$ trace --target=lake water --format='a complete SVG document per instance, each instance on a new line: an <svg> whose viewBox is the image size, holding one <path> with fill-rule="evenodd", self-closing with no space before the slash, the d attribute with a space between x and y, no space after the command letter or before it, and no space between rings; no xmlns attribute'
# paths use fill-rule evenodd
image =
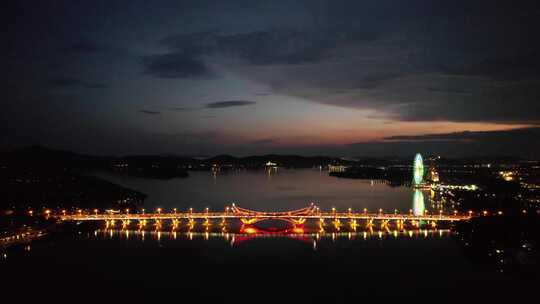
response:
<svg viewBox="0 0 540 304"><path fill-rule="evenodd" d="M187 229L185 224L176 231L169 229L107 229L101 224L91 228L82 227L6 251L0 262L0 293L28 302L50 301L63 303L124 301L150 303L160 301L175 302L276 303L303 302L347 303L391 297L398 299L409 297L419 301L477 300L514 298L534 293L539 280L503 272L492 265L483 265L469 258L464 247L450 230L392 231L353 231L349 229L292 236L268 235L264 237L254 237L221 231L217 224L207 231L200 226L193 231ZM404 213L410 209L433 208L429 193L415 192L406 187L393 188L384 184L367 181L334 178L316 170L281 170L272 173L245 171L214 175L209 172L192 172L189 178L163 181L100 174L113 182L147 193L146 208L186 208L221 210L227 203L234 202L243 207L261 210L286 210L304 207L310 202L315 202L323 209L338 208L399 210Z"/></svg>
<svg viewBox="0 0 540 304"><path fill-rule="evenodd" d="M213 174L209 172L190 172L190 177L162 181L107 174L100 174L99 176L118 184L141 191L149 196L145 202L145 208L178 208L178 210L186 210L191 207L201 210L208 206L211 210L221 211L226 206L233 202L239 206L253 210L282 211L303 208L314 202L323 210L329 210L333 207L343 211L349 208L362 211L364 207L373 212L381 208L388 212L392 212L396 209L402 212L407 212L414 207L418 210L418 199L413 207L414 191L407 187L391 187L381 182L375 181L338 178L329 176L327 171L311 170L313 169L293 170L280 169L276 171L228 171L224 173ZM431 205L428 193L423 193L424 203L429 209Z"/></svg>

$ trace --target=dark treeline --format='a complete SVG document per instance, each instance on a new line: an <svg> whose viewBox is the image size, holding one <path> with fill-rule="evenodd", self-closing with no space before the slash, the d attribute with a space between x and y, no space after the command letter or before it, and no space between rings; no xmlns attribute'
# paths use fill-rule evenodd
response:
<svg viewBox="0 0 540 304"><path fill-rule="evenodd" d="M344 178L363 179L378 180L382 180L387 182L391 185L399 186L404 185L410 185L412 178L412 169L407 167L351 167L343 172L330 172L329 175Z"/></svg>
<svg viewBox="0 0 540 304"><path fill-rule="evenodd" d="M0 196L2 200L0 209L53 208L64 208L68 209L81 208L125 207L130 208L140 205L144 200L144 194L109 182L91 175L92 170L107 169L107 159L100 157L90 157L69 152L49 150L35 147L4 153L0 159Z"/></svg>

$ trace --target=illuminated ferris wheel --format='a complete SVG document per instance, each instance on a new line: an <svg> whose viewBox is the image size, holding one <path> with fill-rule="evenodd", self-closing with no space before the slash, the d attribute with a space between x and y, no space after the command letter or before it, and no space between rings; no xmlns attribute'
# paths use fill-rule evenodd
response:
<svg viewBox="0 0 540 304"><path fill-rule="evenodd" d="M418 186L422 185L423 182L424 172L423 158L422 158L421 154L417 153L415 156L414 160L413 169L413 184L414 186Z"/></svg>

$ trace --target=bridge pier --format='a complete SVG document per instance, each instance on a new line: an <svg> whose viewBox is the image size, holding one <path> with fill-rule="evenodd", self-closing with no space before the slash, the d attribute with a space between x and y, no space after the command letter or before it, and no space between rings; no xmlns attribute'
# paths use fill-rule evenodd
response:
<svg viewBox="0 0 540 304"><path fill-rule="evenodd" d="M188 224L189 230L191 230L195 227L196 223L196 222L193 218L189 218Z"/></svg>
<svg viewBox="0 0 540 304"><path fill-rule="evenodd" d="M143 220L139 220L139 224L137 225L139 225L139 229L141 229L146 226L147 222L145 219L141 219Z"/></svg>
<svg viewBox="0 0 540 304"><path fill-rule="evenodd" d="M109 228L114 228L115 226L115 220L106 220L106 229Z"/></svg>
<svg viewBox="0 0 540 304"><path fill-rule="evenodd" d="M333 222L334 226L337 231L339 231L341 227L341 220L340 222L339 218L335 218Z"/></svg>
<svg viewBox="0 0 540 304"><path fill-rule="evenodd" d="M203 221L203 226L206 226L204 227L209 228L211 226L211 222L210 222L209 218L205 218L204 223Z"/></svg>
<svg viewBox="0 0 540 304"><path fill-rule="evenodd" d="M373 220L373 218L369 218L366 223L366 228L371 229L374 227Z"/></svg>
<svg viewBox="0 0 540 304"><path fill-rule="evenodd" d="M353 231L356 231L358 225L356 219L351 219L350 222L350 226Z"/></svg>
<svg viewBox="0 0 540 304"><path fill-rule="evenodd" d="M324 218L320 217L322 218L319 218L319 233L324 233L325 231L324 226L325 228L325 225Z"/></svg>

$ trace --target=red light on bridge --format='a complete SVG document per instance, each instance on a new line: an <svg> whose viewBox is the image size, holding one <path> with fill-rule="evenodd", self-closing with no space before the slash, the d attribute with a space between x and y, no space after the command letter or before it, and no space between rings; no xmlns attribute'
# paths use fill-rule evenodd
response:
<svg viewBox="0 0 540 304"><path fill-rule="evenodd" d="M293 233L299 234L303 234L304 233L304 229L301 227L296 227L292 229Z"/></svg>
<svg viewBox="0 0 540 304"><path fill-rule="evenodd" d="M254 234L258 232L258 230L252 227L247 227L243 229L243 232L249 234Z"/></svg>

